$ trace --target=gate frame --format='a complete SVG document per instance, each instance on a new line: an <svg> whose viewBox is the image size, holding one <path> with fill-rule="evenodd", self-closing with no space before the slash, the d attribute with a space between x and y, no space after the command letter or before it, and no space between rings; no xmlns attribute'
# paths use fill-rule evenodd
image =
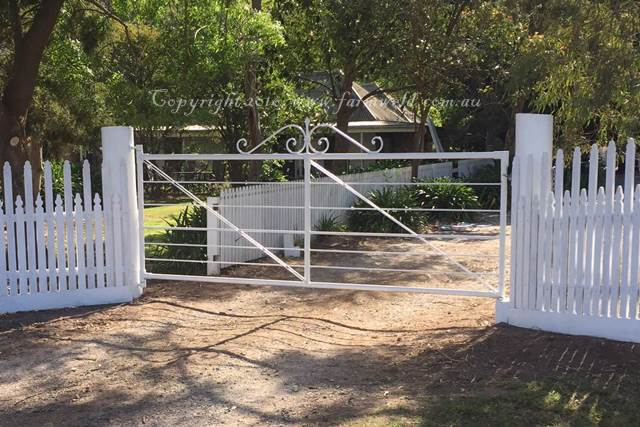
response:
<svg viewBox="0 0 640 427"><path fill-rule="evenodd" d="M284 126L250 150L244 151L248 144L246 139L240 139L237 143L238 154L145 154L141 145L136 146L136 156L141 270L141 279L189 281L236 284L280 286L325 289L336 289L390 292L399 292L486 297L502 300L505 295L507 196L509 151L435 153L431 152L389 153L382 153L383 141L378 135L370 141L377 149L371 150L330 124L318 124L312 128L308 119L303 126L293 125ZM347 190L353 192L351 187L315 162L325 160L395 160L457 160L478 159L499 160L501 173L500 186L500 203L498 287L490 291L442 288L437 288L311 281L311 238L316 232L312 231L311 216L311 176L312 166L316 168ZM165 179L187 195L198 205L229 224L246 239L245 233L214 210L203 200L193 194L151 162L159 160L192 161L244 161L269 160L304 161L304 274L299 276L301 281L247 278L240 278L228 276L205 276L151 273L147 272L145 267L144 222L144 191L143 168L145 163L163 174ZM363 152L357 153L328 153L329 142L327 137L320 137L314 145L312 141L313 133L319 129L328 129L341 136ZM272 154L256 154L255 151L287 129L294 129L302 134L302 145L295 137L285 140L288 153ZM287 269L280 260L261 244L248 239L250 243ZM400 222L401 226L428 244L426 240ZM469 273L474 275L458 263L453 261ZM381 210L384 215L398 221Z"/></svg>

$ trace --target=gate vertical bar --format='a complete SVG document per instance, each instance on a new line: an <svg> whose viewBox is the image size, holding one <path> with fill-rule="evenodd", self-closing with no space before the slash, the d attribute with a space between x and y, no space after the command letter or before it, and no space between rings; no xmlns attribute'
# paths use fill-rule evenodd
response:
<svg viewBox="0 0 640 427"><path fill-rule="evenodd" d="M305 283L308 284L311 282L311 258L310 260L311 235L311 165L309 157L305 155L304 160L304 240L304 275Z"/></svg>
<svg viewBox="0 0 640 427"><path fill-rule="evenodd" d="M501 299L504 299L505 295L505 287L504 283L505 279L505 254L506 250L505 246L506 240L506 226L508 187L508 167L509 157L508 153L504 153L500 160L500 172L501 176L500 187L500 228L499 251L499 268L498 289L498 293Z"/></svg>
<svg viewBox="0 0 640 427"><path fill-rule="evenodd" d="M139 254L140 262L139 275L140 273L139 282L144 288L146 285L145 275L146 271L145 250L145 245L144 210L144 200L143 151L142 145L136 145L135 147L136 159L135 157L136 165L137 201L138 209L138 220L139 242Z"/></svg>

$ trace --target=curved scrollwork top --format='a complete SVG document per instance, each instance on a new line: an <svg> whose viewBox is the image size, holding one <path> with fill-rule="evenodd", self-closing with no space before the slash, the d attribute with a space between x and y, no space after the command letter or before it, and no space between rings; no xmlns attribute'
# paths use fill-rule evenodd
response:
<svg viewBox="0 0 640 427"><path fill-rule="evenodd" d="M248 154L252 152L254 150L246 150L249 148L249 144L247 139L246 138L242 138L238 140L236 144L236 148L238 152L244 154Z"/></svg>
<svg viewBox="0 0 640 427"><path fill-rule="evenodd" d="M301 141L297 138L293 137L287 139L285 143L285 147L288 152L292 154L298 154L303 153L305 149L305 145L304 141L305 140Z"/></svg>
<svg viewBox="0 0 640 427"><path fill-rule="evenodd" d="M236 144L237 151L241 154L252 154L267 143L273 140L287 129L293 129L299 131L304 140L305 134L305 129L298 125L291 124L282 127L254 147L248 150L249 144L246 138L239 139ZM299 144L298 139L294 137L291 137L286 140L285 147L291 153L301 153L304 149L304 144ZM298 145L302 145L302 147L298 149L294 148Z"/></svg>
<svg viewBox="0 0 640 427"><path fill-rule="evenodd" d="M384 146L384 143L381 136L374 136L371 140L371 144L374 148L370 151L377 153L379 153L383 150Z"/></svg>
<svg viewBox="0 0 640 427"><path fill-rule="evenodd" d="M330 145L329 138L327 137L322 137L317 140L315 148L314 145L310 140L308 147L309 151L315 153L327 153L329 149Z"/></svg>
<svg viewBox="0 0 640 427"><path fill-rule="evenodd" d="M239 139L236 144L237 151L242 154L252 154L267 143L273 140L287 129L294 129L300 133L300 137L290 137L285 140L285 148L287 152L292 154L313 153L327 153L330 147L329 136L321 136L314 143L313 138L313 133L320 129L328 129L366 153L379 153L383 150L384 144L381 136L374 136L370 141L372 148L368 148L335 126L330 124L319 124L310 128L310 122L307 118L304 127L292 124L284 126L276 131L270 136L262 141L254 147L249 150L249 141L245 138Z"/></svg>

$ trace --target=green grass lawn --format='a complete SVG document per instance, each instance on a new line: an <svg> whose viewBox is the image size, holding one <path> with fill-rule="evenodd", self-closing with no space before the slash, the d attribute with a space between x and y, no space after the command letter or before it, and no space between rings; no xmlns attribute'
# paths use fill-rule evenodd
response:
<svg viewBox="0 0 640 427"><path fill-rule="evenodd" d="M524 381L515 379L495 382L489 386L452 394L426 398L419 407L389 407L381 409L377 414L343 422L344 426L354 427L455 426L635 426L640 425L640 414L636 405L640 397L640 390L637 377L629 378L629 382L623 386L597 384L574 375L559 378Z"/></svg>
<svg viewBox="0 0 640 427"><path fill-rule="evenodd" d="M144 211L144 226L165 226L167 225L166 221L170 220L172 215L176 215L187 206L191 204L187 202L176 205L146 207ZM147 241L153 241L164 234L164 230L150 229L145 229L145 237Z"/></svg>
<svg viewBox="0 0 640 427"><path fill-rule="evenodd" d="M147 268L154 272L161 272L168 266L172 267L172 272L175 273L179 272L189 274L199 270L203 265L199 264L167 263L164 261L149 261L149 259L156 258L185 259L200 259L207 258L202 256L201 250L192 248L184 248L176 247L170 248L162 243L169 240L173 243L195 243L189 240L193 236L193 232L187 232L189 237L185 236L185 232L173 232L171 239L166 234L166 230L158 229L145 229L145 252L148 260ZM179 215L187 206L194 206L191 202L184 201L171 205L147 207L144 213L145 226L168 226L167 222L174 224L172 217ZM175 239L178 233L178 240Z"/></svg>

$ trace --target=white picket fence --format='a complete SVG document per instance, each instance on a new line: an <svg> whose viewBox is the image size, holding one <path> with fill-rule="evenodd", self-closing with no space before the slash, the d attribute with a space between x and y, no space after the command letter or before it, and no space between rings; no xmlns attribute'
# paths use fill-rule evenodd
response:
<svg viewBox="0 0 640 427"><path fill-rule="evenodd" d="M123 260L127 253L123 238L124 226L121 215L114 215L114 220L110 222L107 212L119 213L128 209L121 201L118 195L114 196L110 209L104 209L99 194L92 195L89 163L85 161L82 168L83 182L83 193L73 196L70 163L65 161L63 168L64 194L54 194L52 168L49 162L44 162L43 179L43 194L34 195L31 165L27 162L24 167L24 198L13 193L11 169L8 163L3 166L4 202L0 202L0 312L10 312L129 301L140 293L130 285L126 264Z"/></svg>
<svg viewBox="0 0 640 427"><path fill-rule="evenodd" d="M623 186L616 186L616 145L611 141L606 152L606 169L603 186L599 186L599 148L594 145L590 151L587 188L581 188L581 153L577 148L573 153L570 190L564 190L564 156L561 149L556 154L553 187L549 159L543 159L541 189L524 188L522 182L532 183L523 176L533 176L534 161L530 158L522 159L516 157L513 164L511 285L510 292L510 323L526 326L567 333L577 333L629 340L640 339L639 307L640 217L640 187L635 188L635 142L630 140L626 148ZM616 321L615 327L605 320Z"/></svg>
<svg viewBox="0 0 640 427"><path fill-rule="evenodd" d="M302 233L304 221L304 184L301 180L292 182L246 186L222 191L217 202L220 213L241 229L262 230L284 230L280 232L256 233L251 234L260 243L275 250L281 250L285 245L285 236L293 235L295 244L295 237ZM239 263L261 258L264 254L250 245L236 233L223 231L218 234L209 233L207 246L211 248L216 246L220 249L209 250L209 261L220 261L215 268L209 268L210 274L217 274L219 264L223 268ZM322 177L313 181L311 187L311 204L312 208L331 207L343 208L352 206L356 199L353 194L333 182L330 178ZM354 186L364 194L386 187L377 183L411 183L411 167L389 169L352 174L340 176L345 182L356 183L375 183ZM418 178L451 177L454 171L453 164L449 162L419 165ZM346 210L312 209L311 222L315 227L323 217L333 217L339 221L346 221ZM471 175L476 169L493 163L493 161L482 160L460 160L457 165L460 175ZM213 217L209 216L207 228L227 228Z"/></svg>

